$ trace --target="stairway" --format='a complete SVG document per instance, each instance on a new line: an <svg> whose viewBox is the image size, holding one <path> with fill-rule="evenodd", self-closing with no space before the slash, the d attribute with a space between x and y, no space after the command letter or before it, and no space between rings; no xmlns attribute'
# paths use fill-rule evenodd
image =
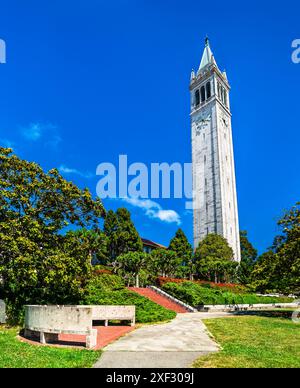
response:
<svg viewBox="0 0 300 388"><path fill-rule="evenodd" d="M185 308L172 301L166 297L162 295L160 295L151 289L147 288L136 288L132 287L128 290L135 292L140 295L145 297L159 305L160 305L164 307L177 313L188 313L189 311Z"/></svg>

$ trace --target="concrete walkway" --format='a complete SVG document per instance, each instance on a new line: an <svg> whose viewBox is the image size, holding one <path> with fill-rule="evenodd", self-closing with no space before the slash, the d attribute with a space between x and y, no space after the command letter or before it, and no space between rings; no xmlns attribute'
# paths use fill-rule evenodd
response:
<svg viewBox="0 0 300 388"><path fill-rule="evenodd" d="M190 367L194 360L202 356L210 353L219 351L219 347L210 337L204 324L200 319L207 318L217 318L231 315L224 313L213 314L193 313L179 314L172 322L166 324L158 325L145 326L131 333L105 348L102 356L95 366L95 368L181 368Z"/></svg>

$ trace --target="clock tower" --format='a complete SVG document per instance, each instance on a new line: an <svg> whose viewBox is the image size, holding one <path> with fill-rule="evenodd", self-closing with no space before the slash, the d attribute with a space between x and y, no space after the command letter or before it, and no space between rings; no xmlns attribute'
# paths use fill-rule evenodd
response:
<svg viewBox="0 0 300 388"><path fill-rule="evenodd" d="M192 71L190 84L191 98L192 144L193 182L194 248L209 234L218 234L226 238L234 253L234 260L240 262L241 258L236 185L233 147L230 104L229 98L230 86L225 72L220 72L211 50L208 38L205 43L205 47L200 66L198 72Z"/></svg>

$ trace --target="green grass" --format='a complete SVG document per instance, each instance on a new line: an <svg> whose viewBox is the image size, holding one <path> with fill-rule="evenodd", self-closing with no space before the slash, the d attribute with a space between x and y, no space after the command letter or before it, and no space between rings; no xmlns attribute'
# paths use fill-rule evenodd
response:
<svg viewBox="0 0 300 388"><path fill-rule="evenodd" d="M5 368L91 368L100 357L101 353L100 351L90 351L83 349L83 350L36 346L20 342L16 337L18 334L19 328L6 328L0 325L0 369Z"/></svg>
<svg viewBox="0 0 300 388"><path fill-rule="evenodd" d="M259 316L260 314L249 316L245 316L230 318L206 320L204 322L214 337L217 342L221 345L223 350L218 353L201 358L195 362L194 367L199 368L300 368L300 324L293 323L290 312L285 318L278 317L278 312L273 315L268 311L268 316Z"/></svg>

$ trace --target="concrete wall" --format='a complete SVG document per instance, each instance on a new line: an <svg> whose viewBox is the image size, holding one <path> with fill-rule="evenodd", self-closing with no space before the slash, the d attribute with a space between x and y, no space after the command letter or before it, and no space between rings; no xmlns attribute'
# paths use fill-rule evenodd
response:
<svg viewBox="0 0 300 388"><path fill-rule="evenodd" d="M25 329L38 332L53 333L60 334L58 333L71 334L87 334L92 330L93 310L91 307L74 306L25 306Z"/></svg>
<svg viewBox="0 0 300 388"><path fill-rule="evenodd" d="M135 310L136 310L135 306L107 306L103 305L105 306L92 306L93 314L93 320L127 320L133 322L135 321Z"/></svg>
<svg viewBox="0 0 300 388"><path fill-rule="evenodd" d="M38 332L55 333L66 333L85 334L92 330L92 324L93 320L106 321L107 324L109 320L130 320L133 326L135 323L135 306L103 306L25 306L25 329Z"/></svg>
<svg viewBox="0 0 300 388"><path fill-rule="evenodd" d="M6 321L6 306L3 300L0 300L0 324L4 324Z"/></svg>
<svg viewBox="0 0 300 388"><path fill-rule="evenodd" d="M207 305L199 307L198 311L205 312L223 312L244 311L267 310L272 309L283 309L288 308L290 309L299 308L299 304L295 303L277 303L275 304L257 304L251 305L247 304L233 305Z"/></svg>

